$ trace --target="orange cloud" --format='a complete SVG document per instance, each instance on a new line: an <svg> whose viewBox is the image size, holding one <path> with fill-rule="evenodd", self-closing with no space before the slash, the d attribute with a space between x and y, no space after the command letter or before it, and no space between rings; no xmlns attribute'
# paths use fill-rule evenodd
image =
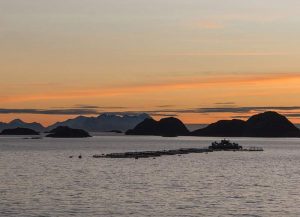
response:
<svg viewBox="0 0 300 217"><path fill-rule="evenodd" d="M43 100L74 99L86 98L126 96L127 95L135 95L147 93L164 92L170 92L178 90L190 90L208 87L219 87L234 86L236 87L244 85L261 85L264 87L268 85L274 87L280 86L283 82L287 83L288 82L295 84L300 82L300 74L278 74L252 75L231 75L217 76L219 77L212 76L189 78L183 78L182 81L175 80L153 84L135 85L115 87L110 87L90 89L71 90L57 90L59 91L40 94L13 95L9 96L0 97L1 103L17 102L21 102Z"/></svg>

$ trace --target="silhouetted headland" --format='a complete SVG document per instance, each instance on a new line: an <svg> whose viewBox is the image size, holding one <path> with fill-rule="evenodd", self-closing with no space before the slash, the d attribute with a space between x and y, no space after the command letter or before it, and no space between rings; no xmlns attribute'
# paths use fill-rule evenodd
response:
<svg viewBox="0 0 300 217"><path fill-rule="evenodd" d="M39 132L36 131L31 129L18 127L17 128L11 129L6 129L1 132L1 135L39 135Z"/></svg>
<svg viewBox="0 0 300 217"><path fill-rule="evenodd" d="M164 136L169 137L180 136L184 136L189 134L189 130L186 127L179 119L171 117L167 118L164 118L159 121L157 121L153 119L146 119L135 127L135 128L126 132L126 135L149 135Z"/></svg>
<svg viewBox="0 0 300 217"><path fill-rule="evenodd" d="M264 113L258 114L251 117L250 117L246 123L246 126L244 131L244 135L250 137L299 137L300 135L300 130L284 116L279 114L275 112L266 112Z"/></svg>
<svg viewBox="0 0 300 217"><path fill-rule="evenodd" d="M61 126L54 129L49 132L50 134L47 135L47 137L62 138L80 138L91 137L91 135L87 132L83 130L79 129L73 129L69 127L63 126Z"/></svg>
<svg viewBox="0 0 300 217"><path fill-rule="evenodd" d="M215 123L211 124L204 128L191 132L191 136L202 136L225 137L300 137L300 130L294 125L284 116L275 112L270 111L258 114L251 117L246 121L234 119L235 120L227 120L219 121Z"/></svg>

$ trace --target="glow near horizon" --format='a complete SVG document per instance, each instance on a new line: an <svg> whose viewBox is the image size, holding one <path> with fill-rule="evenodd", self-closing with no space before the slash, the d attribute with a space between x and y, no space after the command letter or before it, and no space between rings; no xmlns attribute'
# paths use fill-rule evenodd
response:
<svg viewBox="0 0 300 217"><path fill-rule="evenodd" d="M125 106L137 110L150 110L162 105L173 105L178 108L187 108L212 106L217 102L232 102L240 106L282 106L299 105L300 57L299 1L261 0L244 1L236 0L156 0L152 1L140 0L67 0L63 1L53 0L0 0L0 59L1 69L0 108L44 108L73 106L75 104L86 104L102 106ZM71 116L59 116L19 114L0 114L1 120L8 120L17 117L49 123L66 118ZM200 122L204 123L228 116L230 114L178 114L186 122Z"/></svg>

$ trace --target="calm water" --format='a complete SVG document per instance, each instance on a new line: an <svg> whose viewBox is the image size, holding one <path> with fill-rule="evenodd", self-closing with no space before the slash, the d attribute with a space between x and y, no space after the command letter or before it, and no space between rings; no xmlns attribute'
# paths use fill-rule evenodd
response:
<svg viewBox="0 0 300 217"><path fill-rule="evenodd" d="M190 147L206 147L215 139L211 138L194 138L190 137L182 138L140 137L110 136L97 136L87 139L61 139L25 140L21 138L5 137L0 137L0 216L155 216L286 216L300 216L300 139L232 139L245 146L254 145L264 147L265 152L223 152L204 154L195 154L180 156L169 156L153 159L94 159L90 156L96 154L134 150L157 150ZM74 158L69 160L70 155L78 156L81 152L83 159Z"/></svg>

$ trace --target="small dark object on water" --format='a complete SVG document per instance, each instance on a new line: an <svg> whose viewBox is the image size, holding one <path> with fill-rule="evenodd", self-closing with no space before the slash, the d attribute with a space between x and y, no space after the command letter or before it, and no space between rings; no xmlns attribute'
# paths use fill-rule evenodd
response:
<svg viewBox="0 0 300 217"><path fill-rule="evenodd" d="M225 140L221 140L221 142L213 142L211 146L209 146L209 149L212 150L225 150L223 151L229 150L234 151L238 150L242 150L243 148L243 147L236 143L233 143L228 140L224 139Z"/></svg>
<svg viewBox="0 0 300 217"><path fill-rule="evenodd" d="M38 139L42 139L42 137L27 137L23 139L28 139L26 140L30 139L34 140Z"/></svg>
<svg viewBox="0 0 300 217"><path fill-rule="evenodd" d="M179 137L177 135L173 134L165 134L161 136L164 137L172 137L170 138L175 137Z"/></svg>
<svg viewBox="0 0 300 217"><path fill-rule="evenodd" d="M81 153L78 157L80 160L82 157Z"/></svg>
<svg viewBox="0 0 300 217"><path fill-rule="evenodd" d="M69 158L73 158L73 156L69 156Z"/></svg>
<svg viewBox="0 0 300 217"><path fill-rule="evenodd" d="M42 137L31 137L30 139L36 140L37 139L42 139Z"/></svg>
<svg viewBox="0 0 300 217"><path fill-rule="evenodd" d="M120 130L109 130L111 131L106 131L112 133L122 134L123 132Z"/></svg>

